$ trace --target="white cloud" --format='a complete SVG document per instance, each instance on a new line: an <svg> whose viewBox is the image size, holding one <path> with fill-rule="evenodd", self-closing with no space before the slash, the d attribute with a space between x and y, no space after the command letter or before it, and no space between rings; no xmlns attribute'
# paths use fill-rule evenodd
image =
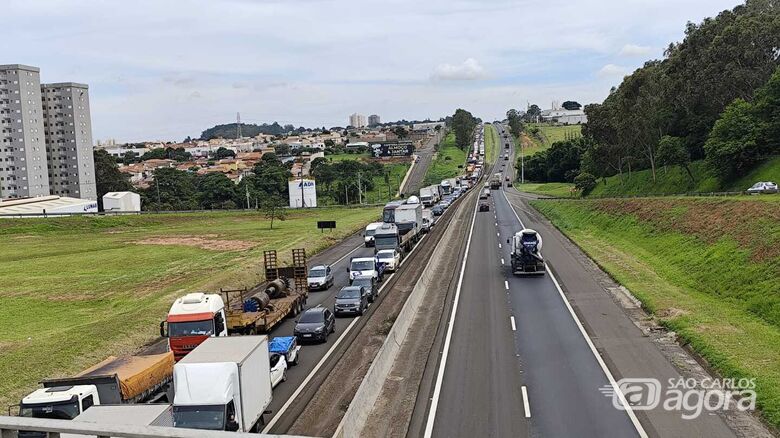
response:
<svg viewBox="0 0 780 438"><path fill-rule="evenodd" d="M432 79L443 80L475 80L485 78L485 69L473 58L467 58L463 63L458 65L446 64L441 64L437 66L432 75Z"/></svg>
<svg viewBox="0 0 780 438"><path fill-rule="evenodd" d="M597 73L597 77L601 77L624 76L628 74L629 72L628 68L621 66L613 64L604 65Z"/></svg>
<svg viewBox="0 0 780 438"><path fill-rule="evenodd" d="M626 44L620 51L618 55L628 57L643 56L647 56L653 53L654 49L653 47L645 46L630 44Z"/></svg>

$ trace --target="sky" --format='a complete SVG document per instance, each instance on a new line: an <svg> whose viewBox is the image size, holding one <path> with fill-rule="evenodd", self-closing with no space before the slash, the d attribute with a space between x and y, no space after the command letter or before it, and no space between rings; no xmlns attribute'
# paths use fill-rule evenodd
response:
<svg viewBox="0 0 780 438"><path fill-rule="evenodd" d="M89 84L94 139L124 141L181 140L216 124L234 122L239 111L243 123L279 122L307 126L346 126L350 113L379 114L383 121L437 119L463 107L484 120L501 119L509 108L524 109L529 102L548 109L554 101L574 100L583 104L601 102L623 77L650 59L660 59L669 43L683 39L686 21L696 22L742 3L735 0L416 0L124 0L3 0L4 31L1 64L26 64L41 68L41 82L77 82Z"/></svg>

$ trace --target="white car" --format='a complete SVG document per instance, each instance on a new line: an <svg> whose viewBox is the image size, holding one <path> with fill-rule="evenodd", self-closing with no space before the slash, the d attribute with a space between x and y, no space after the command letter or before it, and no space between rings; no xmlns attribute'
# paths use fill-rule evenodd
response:
<svg viewBox="0 0 780 438"><path fill-rule="evenodd" d="M270 358L270 375L272 387L273 388L277 386L280 383L287 380L287 362L281 354L275 353L270 353L269 360Z"/></svg>
<svg viewBox="0 0 780 438"><path fill-rule="evenodd" d="M763 194L774 193L778 193L778 185L773 182L758 182L748 189L747 192L751 194L758 194L765 193Z"/></svg>
<svg viewBox="0 0 780 438"><path fill-rule="evenodd" d="M386 250L381 250L377 252L376 257L378 261L385 264L385 270L394 272L399 267L401 258L399 252L393 249Z"/></svg>
<svg viewBox="0 0 780 438"><path fill-rule="evenodd" d="M375 222L367 225L365 229L363 234L365 246L368 247L374 246L374 235L376 231L382 224L382 222Z"/></svg>
<svg viewBox="0 0 780 438"><path fill-rule="evenodd" d="M307 278L308 288L310 291L319 290L326 290L334 284L334 277L332 269L329 265L318 265L310 268Z"/></svg>

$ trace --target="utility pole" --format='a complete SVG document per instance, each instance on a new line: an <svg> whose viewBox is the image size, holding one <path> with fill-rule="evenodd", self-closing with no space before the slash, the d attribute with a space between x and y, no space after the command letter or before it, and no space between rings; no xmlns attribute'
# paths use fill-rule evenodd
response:
<svg viewBox="0 0 780 438"><path fill-rule="evenodd" d="M242 135L241 127L241 123L240 114L241 113L237 112L237 116L236 133L236 139L240 139Z"/></svg>
<svg viewBox="0 0 780 438"><path fill-rule="evenodd" d="M250 203L250 198L248 188L248 183L246 183L245 186L245 193L247 205L247 209L249 209L251 208Z"/></svg>
<svg viewBox="0 0 780 438"><path fill-rule="evenodd" d="M303 170L299 171L300 180L301 194L301 208L305 208L304 188L303 174Z"/></svg>
<svg viewBox="0 0 780 438"><path fill-rule="evenodd" d="M344 205L348 205L349 204L348 195L348 187L346 183L345 184L344 186L345 190L345 196L346 204Z"/></svg>
<svg viewBox="0 0 780 438"><path fill-rule="evenodd" d="M520 145L521 159L521 184L525 183L524 182L524 147L521 139Z"/></svg>
<svg viewBox="0 0 780 438"><path fill-rule="evenodd" d="M363 203L362 198L362 192L361 177L361 173L359 170L358 175L358 180L359 198L359 204L361 204Z"/></svg>

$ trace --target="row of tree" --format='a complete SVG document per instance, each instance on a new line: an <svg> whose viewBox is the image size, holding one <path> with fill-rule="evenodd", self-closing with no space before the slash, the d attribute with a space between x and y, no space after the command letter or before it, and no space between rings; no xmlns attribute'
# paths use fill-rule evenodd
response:
<svg viewBox="0 0 780 438"><path fill-rule="evenodd" d="M356 160L344 160L331 163L325 158L315 158L311 164L311 173L317 181L318 195L330 197L336 204L358 203L362 194L376 189L375 177L382 177L387 189L388 199L392 196L392 186L394 182L390 180L390 175L385 166L376 162L366 163Z"/></svg>
<svg viewBox="0 0 780 438"><path fill-rule="evenodd" d="M192 171L179 170L175 168L159 168L154 171L152 181L147 189L135 190L130 183L127 175L119 171L116 161L103 150L95 150L94 155L96 171L96 181L99 201L105 193L116 191L137 191L142 197L142 205L145 210L184 210L207 209L258 208L276 208L287 204L288 192L288 180L292 176L288 167L272 153L265 154L252 170L252 174L248 175L237 185L222 173L209 173L200 175Z"/></svg>
<svg viewBox="0 0 780 438"><path fill-rule="evenodd" d="M668 46L663 60L650 61L627 77L618 88L614 88L603 103L585 106L588 122L583 128L583 134L593 140L587 155L587 172L599 177L621 174L632 167L651 170L654 180L658 165L671 163L686 166L688 161L705 158L717 177L726 182L771 153L778 153L777 130L776 73L780 60L780 4L772 0L748 0L745 4L721 13L715 18L708 18L699 24L687 23L684 41Z"/></svg>

